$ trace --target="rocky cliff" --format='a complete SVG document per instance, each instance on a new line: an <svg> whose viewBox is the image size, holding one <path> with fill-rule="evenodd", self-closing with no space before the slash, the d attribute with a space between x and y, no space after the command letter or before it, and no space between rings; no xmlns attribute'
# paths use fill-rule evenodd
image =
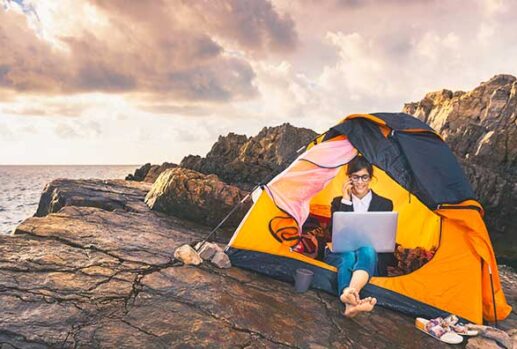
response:
<svg viewBox="0 0 517 349"><path fill-rule="evenodd" d="M160 165L152 165L151 163L147 163L140 167L141 168L136 169L134 174L128 174L125 179L128 180L139 181L143 181L147 182L152 183L156 180L161 173L168 169L177 167L178 165L173 163L165 162Z"/></svg>
<svg viewBox="0 0 517 349"><path fill-rule="evenodd" d="M469 92L444 90L429 93L419 102L405 104L403 111L413 115L424 121L440 133L460 161L474 189L486 211L485 219L500 260L513 266L517 266L517 192L517 79L510 75L498 75Z"/></svg>
<svg viewBox="0 0 517 349"><path fill-rule="evenodd" d="M303 128L297 128L287 123L276 127L265 127L255 137L248 137L231 133L224 137L220 136L219 138L205 158L198 156L189 155L181 161L180 166L207 174L216 174L219 178L227 183L236 185L244 189L249 190L259 183L280 172L292 162L296 156L299 148L306 145L317 135L314 131Z"/></svg>
<svg viewBox="0 0 517 349"><path fill-rule="evenodd" d="M206 228L149 209L143 201L150 188L149 183L118 180L60 180L51 182L41 200L41 217L29 217L17 227L13 236L0 235L0 348L9 348L235 348L443 348L447 346L416 330L411 318L378 306L373 313L346 320L341 314L342 308L337 297L316 291L299 294L294 292L292 285L237 268L217 269L209 264L186 267L173 258L173 251L180 245L201 239L207 232ZM502 269L502 279L509 302L517 306L516 274ZM517 328L517 319L513 313L504 323L505 328ZM64 203L53 206L52 201Z"/></svg>

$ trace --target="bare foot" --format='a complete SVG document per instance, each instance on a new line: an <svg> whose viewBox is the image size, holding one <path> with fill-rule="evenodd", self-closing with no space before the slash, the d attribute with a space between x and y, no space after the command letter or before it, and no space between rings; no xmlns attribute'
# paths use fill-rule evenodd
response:
<svg viewBox="0 0 517 349"><path fill-rule="evenodd" d="M376 298L368 297L359 301L358 305L346 304L344 315L347 317L351 318L357 315L358 313L363 312L368 312L372 311L377 302Z"/></svg>
<svg viewBox="0 0 517 349"><path fill-rule="evenodd" d="M347 304L356 305L358 304L360 300L358 292L353 288L349 287L348 287L343 290L343 291L340 297L341 302Z"/></svg>

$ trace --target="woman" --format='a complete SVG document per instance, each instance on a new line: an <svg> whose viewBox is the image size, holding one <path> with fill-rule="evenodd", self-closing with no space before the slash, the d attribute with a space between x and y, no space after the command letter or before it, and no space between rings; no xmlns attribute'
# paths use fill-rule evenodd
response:
<svg viewBox="0 0 517 349"><path fill-rule="evenodd" d="M340 253L334 253L327 251L325 258L325 262L334 266L338 269L338 292L340 299L345 305L345 316L352 317L361 312L373 310L377 300L371 297L360 299L359 292L368 282L373 275L378 275L378 269L385 271L388 260L394 259L393 254L385 254L378 265L379 257L372 246L363 246L355 251ZM363 156L357 156L349 162L347 170L348 180L343 184L342 195L333 199L331 208L332 214L337 211L363 212L372 211L393 211L393 205L392 201L378 195L369 188L370 181L373 175L373 167Z"/></svg>

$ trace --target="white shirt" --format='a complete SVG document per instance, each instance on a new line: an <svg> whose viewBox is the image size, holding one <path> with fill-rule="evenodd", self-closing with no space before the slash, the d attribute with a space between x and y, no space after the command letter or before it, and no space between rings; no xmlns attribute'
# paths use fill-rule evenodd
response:
<svg viewBox="0 0 517 349"><path fill-rule="evenodd" d="M370 189L367 194L361 199L357 197L353 194L352 195L351 193L352 201L347 200L343 199L340 201L344 204L349 205L353 205L353 211L356 212L367 212L371 202L372 198L372 192Z"/></svg>

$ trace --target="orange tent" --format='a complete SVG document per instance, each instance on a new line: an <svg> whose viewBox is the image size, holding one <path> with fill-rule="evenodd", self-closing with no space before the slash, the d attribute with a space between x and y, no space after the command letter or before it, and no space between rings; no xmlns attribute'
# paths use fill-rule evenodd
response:
<svg viewBox="0 0 517 349"><path fill-rule="evenodd" d="M315 271L312 287L333 293L337 293L335 268L323 262L292 251L291 247L297 244L299 233L307 215L330 218L330 203L334 197L339 196L346 172L346 163L357 153L361 153L374 167L374 180L371 184L372 189L379 194L392 200L399 215L396 241L406 248L422 247L428 249L435 248L436 252L431 260L420 268L406 275L373 278L363 290L364 295L376 296L380 305L416 316L433 317L453 313L466 320L479 324L486 320L494 321L496 311L498 320L505 319L511 311L501 288L495 257L488 233L482 217L484 213L455 157L439 135L426 124L405 113L351 114L308 145L303 153L283 172L255 192L253 205L235 232L226 250L233 265L257 271L292 283L295 270L302 267Z"/></svg>

